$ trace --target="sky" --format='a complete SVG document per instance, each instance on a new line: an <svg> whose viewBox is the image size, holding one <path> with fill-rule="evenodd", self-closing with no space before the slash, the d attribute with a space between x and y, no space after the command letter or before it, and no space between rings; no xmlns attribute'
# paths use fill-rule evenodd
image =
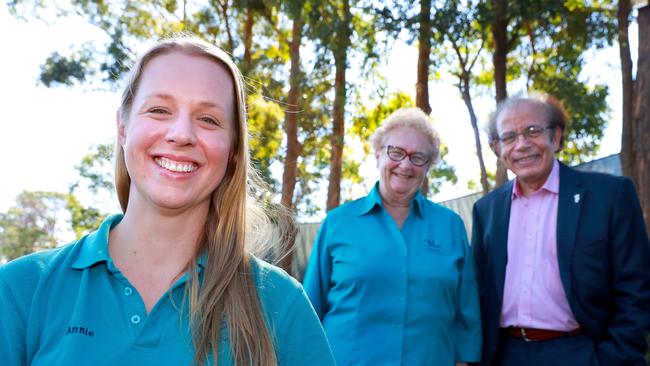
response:
<svg viewBox="0 0 650 366"><path fill-rule="evenodd" d="M74 167L93 145L115 141L115 112L119 104L119 93L92 89L83 86L47 88L37 83L41 63L54 51L64 53L73 45L105 38L101 31L87 24L80 18L51 19L46 23L34 20L27 22L13 18L8 12L6 2L0 2L0 39L3 50L0 60L0 104L2 108L0 159L4 171L0 184L0 212L4 212L14 204L14 198L23 190L65 191L78 178ZM446 161L455 168L460 181L455 186L447 185L432 200L440 201L472 193L466 186L469 178L477 182L479 171L468 113L453 83L432 82L430 88L433 124L450 150ZM616 46L589 54L584 72L592 83L607 83L610 89L608 100L611 110L610 119L598 158L620 152L620 113L621 95L618 47ZM398 43L393 49L383 67L391 91L403 90L413 95L416 75L417 48ZM371 156L362 167L361 173L366 179L364 183L354 188L351 193L357 196L369 191L378 177L374 160ZM492 98L475 100L479 124L483 125L492 107ZM487 147L484 132L482 135L487 168L494 167L494 157ZM630 30L633 60L636 60L636 26ZM117 209L117 203L107 205Z"/></svg>

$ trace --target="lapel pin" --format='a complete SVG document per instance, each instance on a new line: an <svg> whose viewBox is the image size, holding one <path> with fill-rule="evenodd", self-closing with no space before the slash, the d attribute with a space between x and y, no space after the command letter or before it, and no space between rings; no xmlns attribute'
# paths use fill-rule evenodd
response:
<svg viewBox="0 0 650 366"><path fill-rule="evenodd" d="M575 194L574 197L574 201L575 203L579 203L580 199L580 194Z"/></svg>

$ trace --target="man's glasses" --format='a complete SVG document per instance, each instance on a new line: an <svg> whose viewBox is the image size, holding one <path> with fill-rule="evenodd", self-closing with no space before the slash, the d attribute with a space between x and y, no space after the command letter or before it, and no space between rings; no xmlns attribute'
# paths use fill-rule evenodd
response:
<svg viewBox="0 0 650 366"><path fill-rule="evenodd" d="M531 125L526 127L520 132L506 132L498 136L498 140L505 145L512 145L517 139L519 135L523 135L527 139L535 139L541 136L547 129L550 130L554 129L556 126L552 125L544 127L536 125Z"/></svg>
<svg viewBox="0 0 650 366"><path fill-rule="evenodd" d="M401 161L408 157L410 161L414 166L421 167L427 164L430 160L430 155L420 152L416 152L408 153L403 149L399 147L391 145L387 145L386 148L387 155L391 160L396 161Z"/></svg>

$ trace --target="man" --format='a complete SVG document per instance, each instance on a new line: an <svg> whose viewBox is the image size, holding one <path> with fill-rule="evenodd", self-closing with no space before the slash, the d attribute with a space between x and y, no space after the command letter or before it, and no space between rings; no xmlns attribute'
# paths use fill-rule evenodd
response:
<svg viewBox="0 0 650 366"><path fill-rule="evenodd" d="M650 329L650 247L639 203L630 179L603 174L579 172L558 162L555 155L561 149L566 122L566 114L561 104L551 96L540 96L525 98L511 98L500 104L490 123L490 143L494 151L516 178L482 198L474 205L472 245L476 257L484 336L482 362L486 366L508 366L512 365L541 366L563 365L578 366L628 366L645 365L646 335Z"/></svg>

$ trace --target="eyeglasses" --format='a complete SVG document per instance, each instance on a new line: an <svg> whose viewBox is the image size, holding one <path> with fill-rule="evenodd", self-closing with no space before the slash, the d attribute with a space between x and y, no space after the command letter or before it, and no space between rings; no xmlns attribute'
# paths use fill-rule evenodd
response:
<svg viewBox="0 0 650 366"><path fill-rule="evenodd" d="M510 145L514 143L517 139L519 135L523 135L527 139L534 139L539 137L543 134L546 129L551 130L555 128L555 125L551 125L544 127L536 125L531 125L526 127L520 132L506 132L498 136L498 140L502 142L505 145Z"/></svg>
<svg viewBox="0 0 650 366"><path fill-rule="evenodd" d="M386 148L387 156L393 161L401 161L408 157L410 161L414 166L421 167L427 164L430 160L430 155L420 152L416 152L408 153L403 149L397 146L387 145Z"/></svg>

